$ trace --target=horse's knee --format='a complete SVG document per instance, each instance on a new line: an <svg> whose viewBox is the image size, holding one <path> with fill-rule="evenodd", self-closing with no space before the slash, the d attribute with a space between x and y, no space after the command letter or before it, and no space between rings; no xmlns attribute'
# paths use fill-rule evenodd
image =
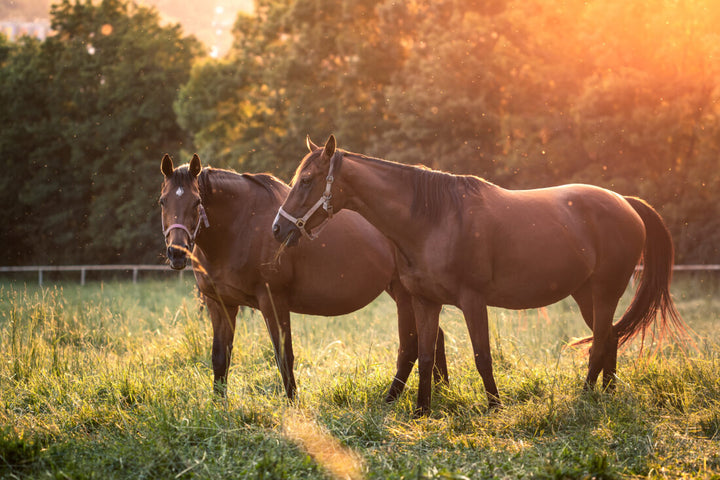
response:
<svg viewBox="0 0 720 480"><path fill-rule="evenodd" d="M421 374L424 372L432 372L435 365L435 358L434 354L420 354L418 357L418 368Z"/></svg>

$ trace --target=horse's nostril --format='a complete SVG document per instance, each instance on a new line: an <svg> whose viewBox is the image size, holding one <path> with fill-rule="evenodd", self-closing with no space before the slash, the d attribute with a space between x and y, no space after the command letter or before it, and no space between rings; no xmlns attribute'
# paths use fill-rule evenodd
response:
<svg viewBox="0 0 720 480"><path fill-rule="evenodd" d="M172 245L167 248L167 257L171 259L178 257L179 258L180 257L188 251L188 247L185 245L180 246L174 245Z"/></svg>

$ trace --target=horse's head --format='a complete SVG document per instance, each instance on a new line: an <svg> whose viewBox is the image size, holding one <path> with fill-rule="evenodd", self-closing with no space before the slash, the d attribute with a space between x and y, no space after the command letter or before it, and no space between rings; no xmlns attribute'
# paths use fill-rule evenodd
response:
<svg viewBox="0 0 720 480"><path fill-rule="evenodd" d="M342 153L337 150L335 138L332 134L327 141L324 147L318 147L308 137L306 143L310 152L304 157L293 178L290 191L273 222L272 230L276 240L289 246L293 246L297 244L302 234L311 240L315 238L320 230L333 214L341 209L343 200L342 188L334 185L334 175L338 173L342 159Z"/></svg>
<svg viewBox="0 0 720 480"><path fill-rule="evenodd" d="M198 177L202 168L199 157L195 154L189 164L174 168L170 156L166 154L162 159L161 168L164 178L159 202L162 212L162 224L167 250L167 257L172 268L178 270L185 268L188 256L192 250L197 233L201 225L209 226L199 194Z"/></svg>

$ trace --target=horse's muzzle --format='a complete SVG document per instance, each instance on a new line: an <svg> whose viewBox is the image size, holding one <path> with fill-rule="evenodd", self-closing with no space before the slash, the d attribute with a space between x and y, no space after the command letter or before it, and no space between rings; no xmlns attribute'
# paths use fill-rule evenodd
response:
<svg viewBox="0 0 720 480"><path fill-rule="evenodd" d="M170 245L167 249L167 257L170 263L171 268L177 270L181 270L185 268L187 262L187 258L188 246L186 245L179 246L175 245Z"/></svg>
<svg viewBox="0 0 720 480"><path fill-rule="evenodd" d="M279 242L291 247L297 245L301 235L297 226L279 217L279 214L275 219L272 226L273 237Z"/></svg>

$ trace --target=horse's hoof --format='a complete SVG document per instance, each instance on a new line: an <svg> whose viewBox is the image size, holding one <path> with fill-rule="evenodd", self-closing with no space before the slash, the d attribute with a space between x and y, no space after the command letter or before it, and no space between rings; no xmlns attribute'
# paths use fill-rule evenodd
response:
<svg viewBox="0 0 720 480"><path fill-rule="evenodd" d="M414 410L413 414L413 418L418 419L424 417L428 417L430 413L430 408L428 407L418 407Z"/></svg>

